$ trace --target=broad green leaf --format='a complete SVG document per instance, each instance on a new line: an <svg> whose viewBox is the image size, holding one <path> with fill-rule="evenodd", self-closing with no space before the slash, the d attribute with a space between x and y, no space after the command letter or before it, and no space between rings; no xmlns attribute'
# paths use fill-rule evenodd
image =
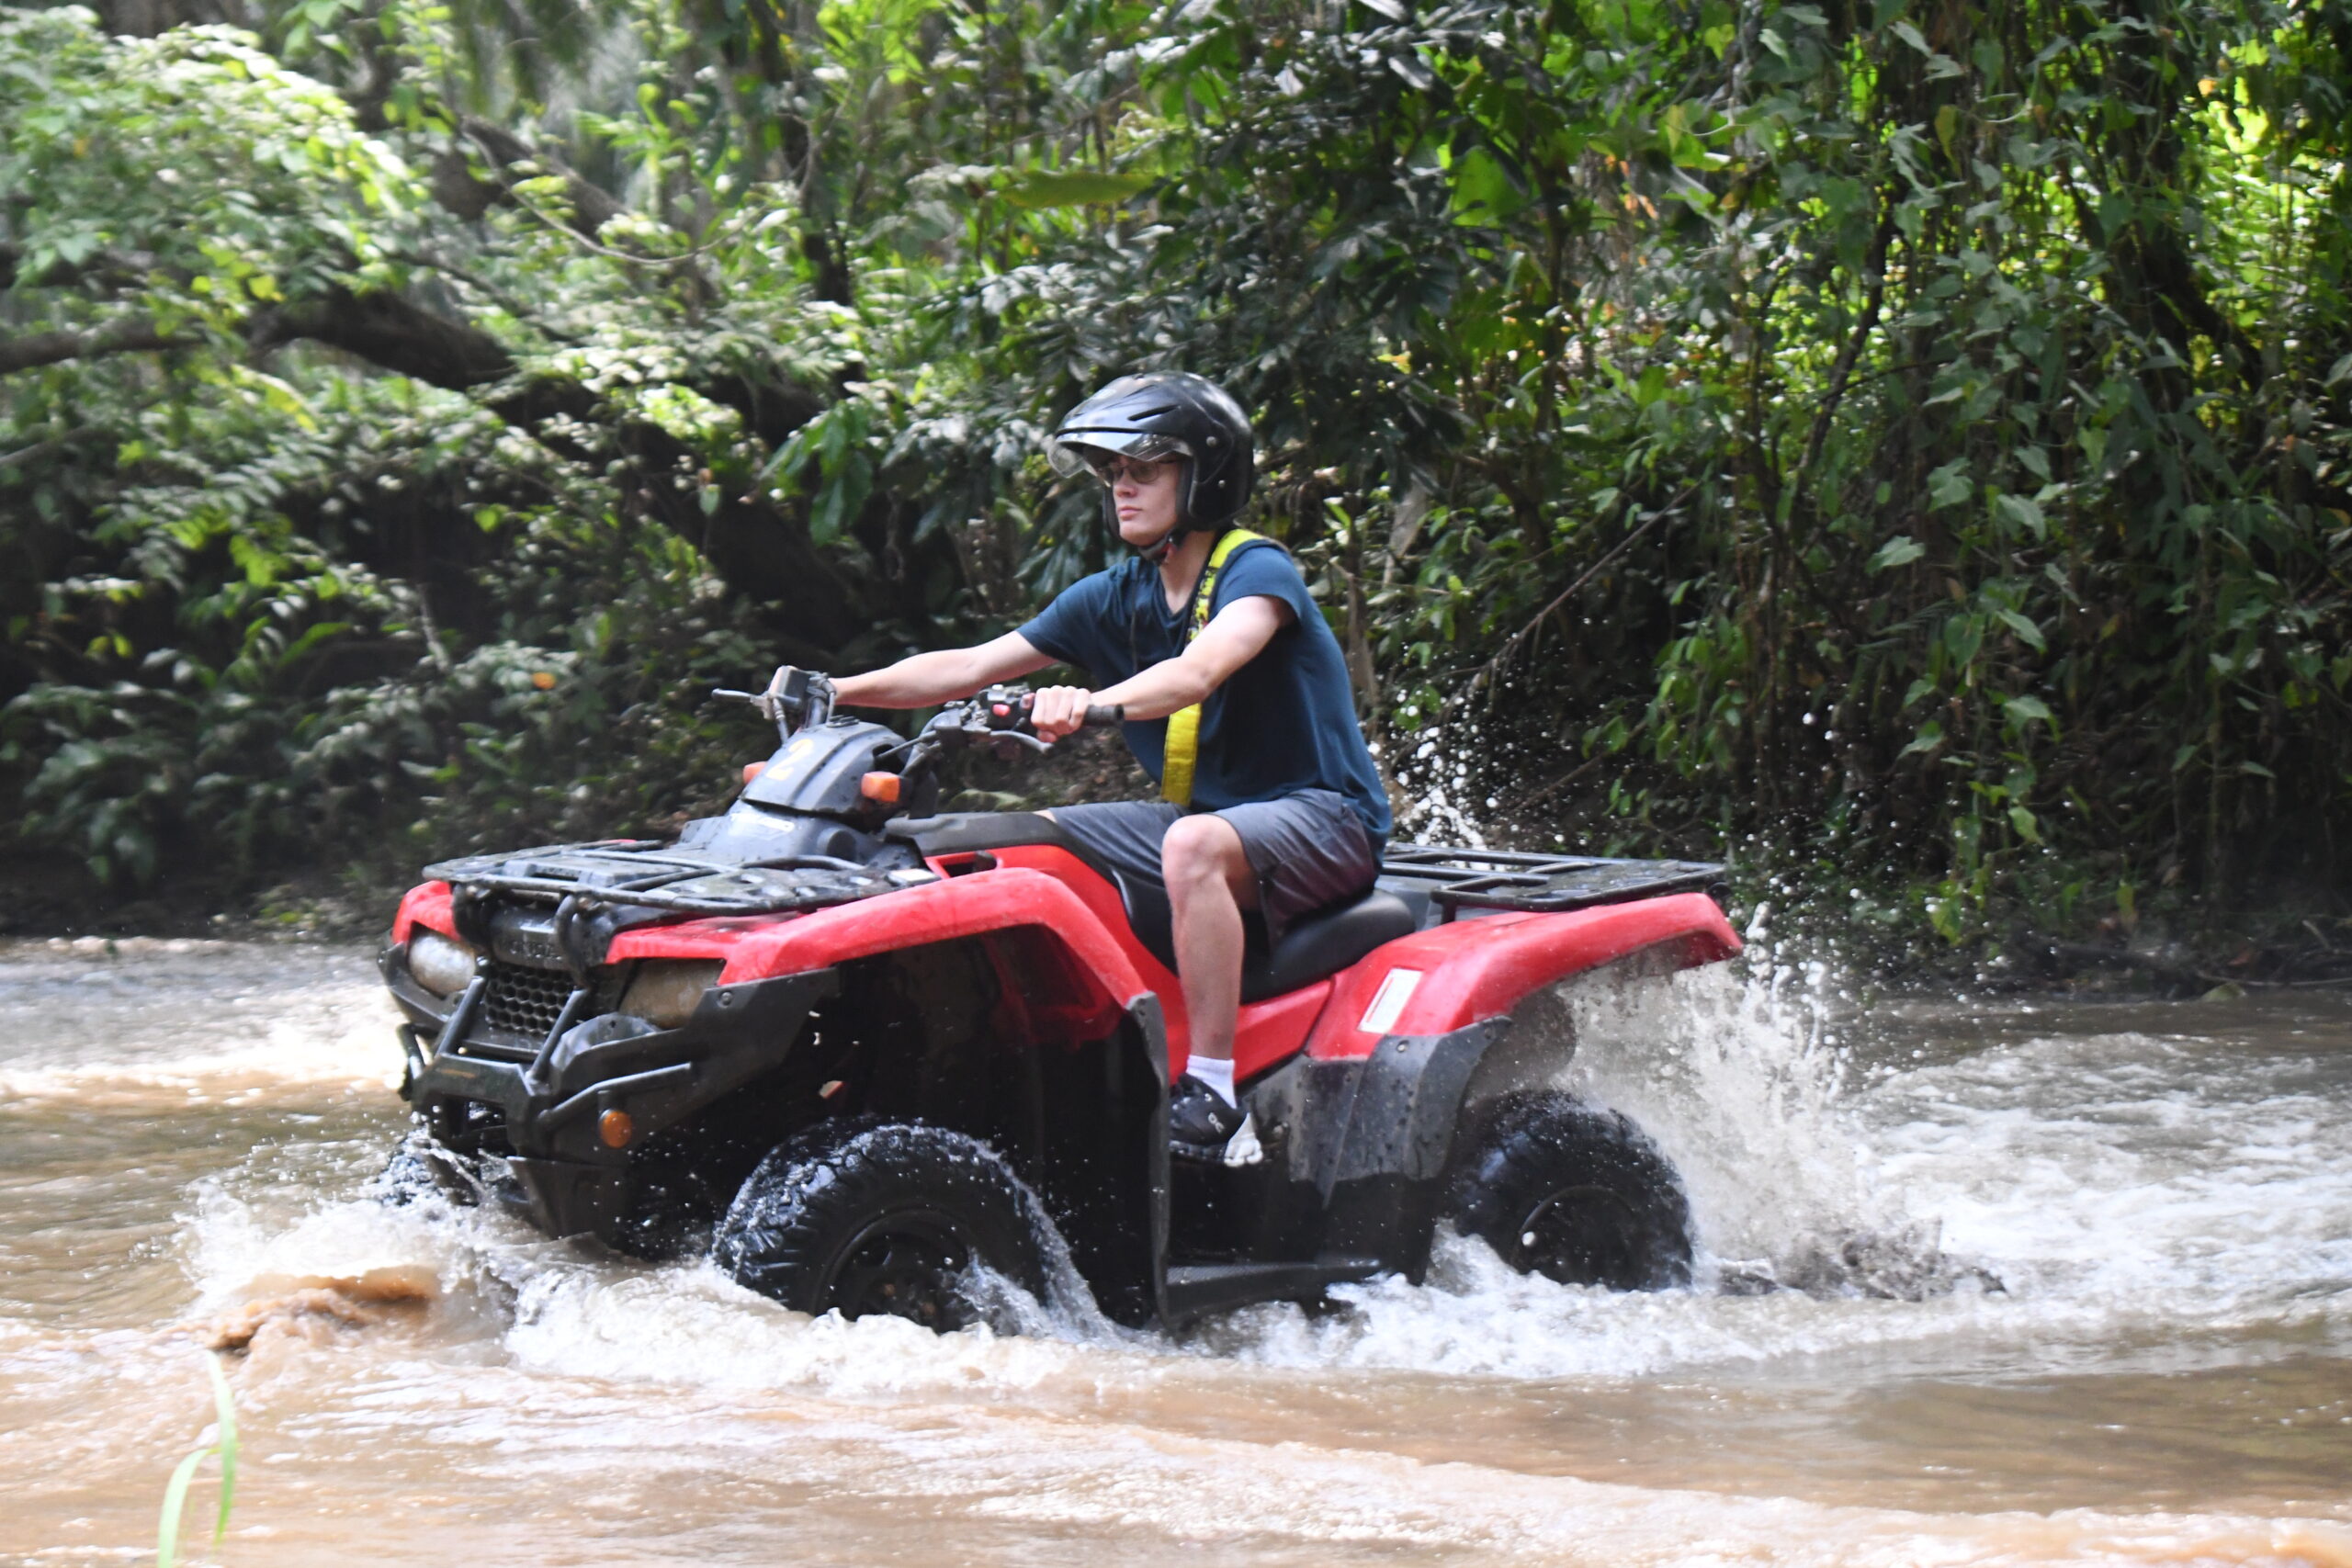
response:
<svg viewBox="0 0 2352 1568"><path fill-rule="evenodd" d="M2003 706L2011 722L2021 726L2030 722L2052 723L2052 715L2047 705L2039 699L2028 694L2003 698Z"/></svg>
<svg viewBox="0 0 2352 1568"><path fill-rule="evenodd" d="M1924 558L1927 553L1926 547L1907 535L1899 535L1886 542L1870 557L1865 570L1874 575L1888 569L1907 564Z"/></svg>
<svg viewBox="0 0 2352 1568"><path fill-rule="evenodd" d="M1044 209L1090 204L1112 204L1127 200L1153 185L1155 177L1146 174L1069 170L1030 169L1008 176L998 187L1001 194L1019 207Z"/></svg>
<svg viewBox="0 0 2352 1568"><path fill-rule="evenodd" d="M1996 499L1996 509L2003 516L2027 529L2038 538L2047 536L2046 521L2040 506L2029 498L2012 494L2002 494Z"/></svg>
<svg viewBox="0 0 2352 1568"><path fill-rule="evenodd" d="M2042 633L2033 621L2014 610L1996 605L1992 607L1992 614L2016 633L2018 637L2037 651L2045 651L2046 646Z"/></svg>
<svg viewBox="0 0 2352 1568"><path fill-rule="evenodd" d="M1962 503L1973 496L1973 487L1969 478L1967 458L1957 458L1934 469L1928 477L1928 498L1931 507L1939 509Z"/></svg>

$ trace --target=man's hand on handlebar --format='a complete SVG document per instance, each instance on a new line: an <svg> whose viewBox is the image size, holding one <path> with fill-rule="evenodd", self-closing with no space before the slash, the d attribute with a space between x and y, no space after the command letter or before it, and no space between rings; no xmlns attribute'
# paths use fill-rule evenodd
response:
<svg viewBox="0 0 2352 1568"><path fill-rule="evenodd" d="M1083 727L1087 721L1089 709L1092 705L1092 694L1086 689L1069 686L1045 687L1032 694L1030 707L1031 725L1040 737L1049 741L1058 740Z"/></svg>

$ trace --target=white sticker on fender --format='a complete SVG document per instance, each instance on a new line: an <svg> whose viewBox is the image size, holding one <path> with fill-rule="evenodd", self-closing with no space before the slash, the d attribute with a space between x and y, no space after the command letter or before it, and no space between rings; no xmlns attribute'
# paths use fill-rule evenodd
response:
<svg viewBox="0 0 2352 1568"><path fill-rule="evenodd" d="M1424 972L1399 968L1388 973L1358 1025L1363 1032L1384 1035L1391 1030L1422 978Z"/></svg>

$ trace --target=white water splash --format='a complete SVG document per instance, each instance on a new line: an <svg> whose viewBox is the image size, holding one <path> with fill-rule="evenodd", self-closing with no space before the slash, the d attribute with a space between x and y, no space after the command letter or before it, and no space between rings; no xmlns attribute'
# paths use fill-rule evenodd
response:
<svg viewBox="0 0 2352 1568"><path fill-rule="evenodd" d="M1819 967L1751 978L1719 964L1662 976L1620 978L1604 975L1561 987L1576 1047L1561 1086L1595 1103L1623 1112L1656 1141L1682 1178L1693 1212L1704 1284L1720 1260L1782 1258L1822 1237L1863 1230L1894 1230L1917 1218L1862 1179L1860 1131L1843 1098L1849 1060L1831 1024L1831 976Z"/></svg>
<svg viewBox="0 0 2352 1568"><path fill-rule="evenodd" d="M83 939L0 943L0 1014L25 1019L0 1067L0 1100L65 1100L100 1108L263 1103L296 1086L387 1090L400 1080L401 1059L391 1033L399 1016L369 966L346 951L295 944L276 948L188 939Z"/></svg>
<svg viewBox="0 0 2352 1568"><path fill-rule="evenodd" d="M2027 1365L2062 1345L2095 1359L2121 1339L2223 1335L2250 1325L2314 1325L2321 1337L2352 1337L2352 1175L2332 1153L2352 1145L2351 1055L2240 1055L2222 1043L2119 1032L2030 1039L1924 1066L1859 1066L1852 1012L1827 974L1782 967L1754 978L1723 966L1623 986L1570 986L1562 998L1578 1045L1563 1084L1635 1120L1683 1173L1702 1252L1697 1289L1620 1296L1512 1274L1480 1245L1447 1239L1426 1284L1390 1280L1340 1291L1336 1313L1263 1306L1171 1337L1134 1333L1032 1303L1012 1313L1021 1338L978 1329L940 1338L890 1320L811 1322L744 1292L702 1263L653 1268L539 1236L504 1215L426 1202L402 1209L276 1186L260 1168L198 1188L188 1267L209 1302L262 1275L348 1276L401 1264L431 1268L447 1294L477 1303L503 1353L532 1369L691 1385L814 1388L862 1398L921 1391L1013 1389L1209 1356L1264 1366L1375 1368L1516 1378L1636 1376L1905 1346L1909 1356ZM1737 1267L1763 1260L1783 1271L1855 1235L1914 1238L1915 1262L1932 1262L1941 1249L2007 1286L2000 1294L1961 1268L1921 1301L1885 1300L1838 1290L1734 1297L1715 1288Z"/></svg>

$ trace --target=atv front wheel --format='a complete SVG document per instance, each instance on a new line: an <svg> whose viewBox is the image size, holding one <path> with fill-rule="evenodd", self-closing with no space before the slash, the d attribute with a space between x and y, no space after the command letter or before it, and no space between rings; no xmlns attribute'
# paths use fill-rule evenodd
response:
<svg viewBox="0 0 2352 1568"><path fill-rule="evenodd" d="M935 1127L861 1122L813 1126L772 1152L741 1187L715 1237L714 1258L739 1283L811 1316L837 1310L847 1319L876 1314L899 1316L944 1332L965 1326L980 1316L972 1266L977 1263L1042 1297L1046 1273L1040 1229L1049 1222L1004 1161L987 1146L964 1134Z"/></svg>
<svg viewBox="0 0 2352 1568"><path fill-rule="evenodd" d="M1690 1282L1691 1254L1689 1207L1675 1172L1653 1143L1621 1114L1592 1108L1562 1092L1548 1091L1508 1097L1491 1113L1471 1156L1456 1169L1449 1190L1448 1211L1459 1233L1482 1238L1512 1268L1568 1284L1599 1285L1613 1290L1657 1290Z"/></svg>
<svg viewBox="0 0 2352 1568"><path fill-rule="evenodd" d="M470 1176L460 1157L445 1148L421 1125L413 1128L396 1146L374 1183L377 1193L391 1205L403 1206L435 1196L462 1206L473 1206L481 1196L481 1183Z"/></svg>

